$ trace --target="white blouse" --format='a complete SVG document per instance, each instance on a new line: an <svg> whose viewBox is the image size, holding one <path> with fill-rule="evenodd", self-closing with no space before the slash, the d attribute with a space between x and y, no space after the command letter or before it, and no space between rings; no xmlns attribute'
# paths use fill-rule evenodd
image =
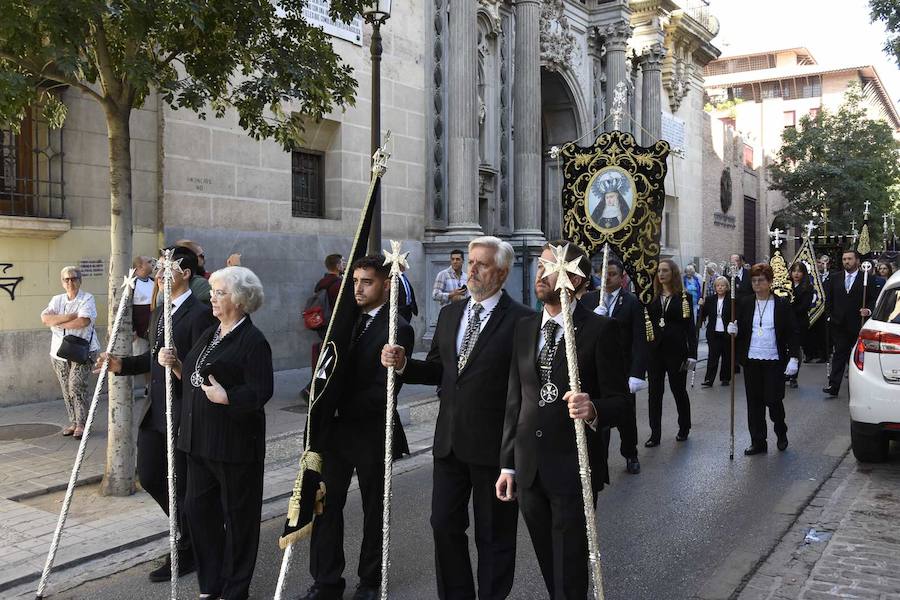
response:
<svg viewBox="0 0 900 600"><path fill-rule="evenodd" d="M84 339L91 340L90 351L100 351L100 344L94 329L97 316L96 304L93 295L80 289L75 298L69 301L67 294L63 293L53 297L41 315L52 313L57 315L77 313L78 318L86 317L91 321L87 327L79 329L65 328L65 325L50 327L52 336L51 340L50 355L54 360L63 360L56 356L64 335L75 335Z"/></svg>

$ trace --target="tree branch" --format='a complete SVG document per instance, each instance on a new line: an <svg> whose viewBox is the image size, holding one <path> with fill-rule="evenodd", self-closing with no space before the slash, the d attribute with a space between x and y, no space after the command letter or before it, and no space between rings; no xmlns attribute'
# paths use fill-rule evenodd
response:
<svg viewBox="0 0 900 600"><path fill-rule="evenodd" d="M95 34L95 42L94 46L95 54L104 87L106 87L108 94L115 97L117 100L121 100L121 85L115 76L115 71L109 54L108 43L104 27L103 28L102 18L98 18L93 22L93 26Z"/></svg>
<svg viewBox="0 0 900 600"><path fill-rule="evenodd" d="M42 68L38 68L17 56L0 50L0 58L7 60L25 70L31 72L34 76L48 79L77 88L89 95L102 104L106 104L108 99L94 90L89 86L73 77L65 74L53 68L51 64L46 65Z"/></svg>

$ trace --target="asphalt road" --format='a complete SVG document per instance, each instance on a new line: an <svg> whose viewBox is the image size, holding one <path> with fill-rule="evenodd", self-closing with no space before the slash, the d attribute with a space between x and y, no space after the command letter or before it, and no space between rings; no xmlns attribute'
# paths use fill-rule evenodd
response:
<svg viewBox="0 0 900 600"><path fill-rule="evenodd" d="M642 473L634 477L624 472L624 460L618 456L618 435L613 433L611 464L612 485L601 493L598 512L607 600L653 600L726 597L776 543L815 490L835 468L849 443L849 420L845 385L841 398L826 400L820 391L825 378L823 365L802 365L800 389L787 391L786 407L790 446L783 454L774 449L774 434L770 433L770 454L752 457L743 457L742 450L749 442L741 376L736 389L735 460L729 462L729 388L717 386L708 390L698 387L691 391L694 424L688 442L677 443L674 404L667 394L664 407L664 436L660 447L640 450ZM428 456L406 459L408 471L396 476L393 507L391 597L398 600L435 598L433 552L429 518L431 470ZM143 565L62 593L57 598L113 600L167 598L168 584L150 584L145 577L151 565ZM263 523L259 559L252 592L254 598L272 598L281 557L275 542L283 522L277 519ZM516 580L511 598L524 599L547 597L524 524L520 519ZM361 522L358 493L352 492L346 513L348 591L356 585L355 571ZM311 583L308 573L308 545L302 545L291 573L287 598L294 599ZM645 393L638 400L640 442L648 436ZM197 597L195 578L182 578L182 598Z"/></svg>

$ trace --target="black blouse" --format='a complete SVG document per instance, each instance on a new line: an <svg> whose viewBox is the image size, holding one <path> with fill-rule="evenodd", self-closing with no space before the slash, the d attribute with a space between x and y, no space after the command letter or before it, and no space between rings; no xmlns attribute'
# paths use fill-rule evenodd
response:
<svg viewBox="0 0 900 600"><path fill-rule="evenodd" d="M218 327L218 323L206 330L185 358L182 373L183 396L181 421L177 448L194 456L225 462L240 463L263 462L265 457L265 433L266 423L264 406L273 395L274 380L271 349L265 337L253 324L248 317L223 338L204 360L206 370L211 368L215 378L227 391L229 405L219 405L208 400L202 388L193 386L191 378L199 358L211 340Z"/></svg>

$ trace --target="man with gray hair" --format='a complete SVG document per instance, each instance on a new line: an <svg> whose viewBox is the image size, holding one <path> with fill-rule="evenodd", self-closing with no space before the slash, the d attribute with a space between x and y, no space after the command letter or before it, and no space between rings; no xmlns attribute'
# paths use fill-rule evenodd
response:
<svg viewBox="0 0 900 600"><path fill-rule="evenodd" d="M382 364L395 367L405 383L440 385L440 408L434 436L434 466L431 523L434 537L438 597L443 600L476 598L476 591L468 548L468 502L472 496L478 558L478 597L483 599L506 598L513 584L518 508L516 504L501 502L494 493L494 485L500 472L499 463L508 378L515 326L520 319L534 312L514 300L502 289L514 262L514 251L510 244L490 235L473 239L469 244L468 265L469 300L447 304L440 312L431 348L425 360L407 358L403 346L385 345L382 354Z"/></svg>

